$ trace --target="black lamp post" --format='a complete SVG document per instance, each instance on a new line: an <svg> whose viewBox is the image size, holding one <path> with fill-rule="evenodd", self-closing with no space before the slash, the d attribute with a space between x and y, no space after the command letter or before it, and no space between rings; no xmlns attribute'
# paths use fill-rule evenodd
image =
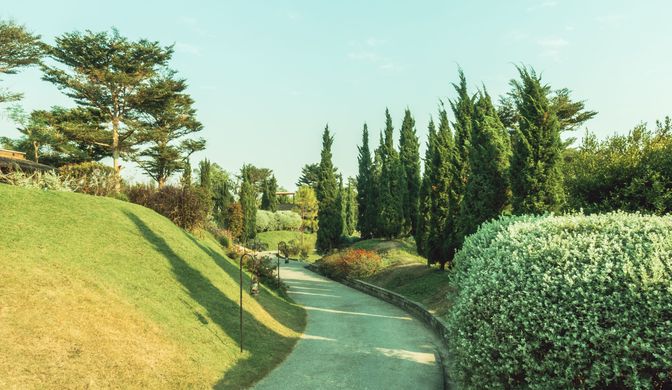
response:
<svg viewBox="0 0 672 390"><path fill-rule="evenodd" d="M250 261L255 257L250 253L245 253L240 257L239 270L239 275L240 281L239 279L240 287L239 303L240 311L239 309L240 317L240 352L243 353L243 263L246 256Z"/></svg>

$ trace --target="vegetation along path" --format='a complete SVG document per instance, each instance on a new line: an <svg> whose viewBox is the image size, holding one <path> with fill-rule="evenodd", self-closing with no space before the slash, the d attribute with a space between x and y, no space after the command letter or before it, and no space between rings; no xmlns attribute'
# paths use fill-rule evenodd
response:
<svg viewBox="0 0 672 390"><path fill-rule="evenodd" d="M435 352L441 341L420 322L399 308L306 270L301 263L282 264L281 277L290 287L289 292L293 299L307 310L308 320L305 333L286 360L255 386L255 389L377 389L408 388L439 389L443 386L442 372Z"/></svg>

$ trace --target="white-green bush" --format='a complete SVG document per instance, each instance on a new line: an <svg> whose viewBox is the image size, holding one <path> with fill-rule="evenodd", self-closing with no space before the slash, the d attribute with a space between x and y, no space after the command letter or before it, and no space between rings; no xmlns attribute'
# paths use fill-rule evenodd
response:
<svg viewBox="0 0 672 390"><path fill-rule="evenodd" d="M24 172L18 170L5 173L0 172L0 183L3 183L20 187L46 190L71 192L76 187L76 183L69 178L60 176L52 171L41 172L41 171L31 172Z"/></svg>
<svg viewBox="0 0 672 390"><path fill-rule="evenodd" d="M291 211L282 211L272 212L264 210L257 210L256 219L256 228L257 232L281 230L297 230L300 228L302 221L300 215Z"/></svg>
<svg viewBox="0 0 672 390"><path fill-rule="evenodd" d="M446 318L452 336L449 343L451 376L462 389L502 388L556 389L567 388L665 388L672 385L672 218L612 213L592 216L574 215L565 216L505 218L484 224L479 231L466 239L462 250L457 255L451 281L454 293L449 297L455 303Z"/></svg>

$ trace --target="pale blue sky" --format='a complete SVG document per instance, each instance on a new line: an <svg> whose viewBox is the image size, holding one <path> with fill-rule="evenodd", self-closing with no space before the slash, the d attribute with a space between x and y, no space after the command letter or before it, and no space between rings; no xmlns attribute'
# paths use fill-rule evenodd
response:
<svg viewBox="0 0 672 390"><path fill-rule="evenodd" d="M389 106L398 130L405 107L411 108L424 147L428 119L436 110L439 99L451 98L458 63L464 70L472 90L484 83L494 96L508 91L508 80L517 75L513 63L531 64L554 88L567 87L600 114L586 125L601 136L624 132L643 120L650 123L670 113L672 98L672 3L664 1L568 1L556 0L466 1L178 1L24 1L4 2L0 10L0 18L11 18L51 41L60 33L76 30L109 30L113 25L129 38L147 38L176 46L172 67L188 80L208 144L207 150L194 156L194 164L205 156L230 171L237 171L244 162L274 169L281 185L292 189L303 164L319 161L321 133L327 121L335 136L334 163L347 176L356 175L356 147L360 140L362 123L366 121L373 132L372 148L384 123L384 109ZM70 104L57 89L42 80L35 69L4 77L0 85L26 94L22 103L28 110ZM0 119L0 135L16 136L15 125ZM132 180L145 180L130 166L124 174Z"/></svg>

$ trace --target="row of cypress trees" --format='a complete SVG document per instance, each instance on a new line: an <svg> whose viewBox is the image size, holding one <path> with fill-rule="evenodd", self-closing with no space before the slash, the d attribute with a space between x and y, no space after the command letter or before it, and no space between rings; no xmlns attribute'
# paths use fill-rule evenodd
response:
<svg viewBox="0 0 672 390"><path fill-rule="evenodd" d="M450 261L466 236L476 231L480 224L503 213L541 213L559 211L564 199L561 165L563 146L560 136L562 129L572 128L595 115L595 112L583 112L583 102L570 102L567 90L556 91L555 96L532 69L518 67L519 79L511 82L513 89L504 103L508 104L498 110L484 87L473 95L469 94L465 76L460 69L458 84L453 84L457 97L449 102L454 119L451 125L444 103L439 105L438 124L431 119L422 177L420 173L419 144L410 110L406 110L402 125L398 151L394 148L392 119L386 110L386 124L377 149L372 154L369 148L369 130L364 124L358 158L357 194L359 209L358 227L363 238L383 237L389 239L410 234L415 237L418 250L431 263L439 263L442 268Z"/></svg>

